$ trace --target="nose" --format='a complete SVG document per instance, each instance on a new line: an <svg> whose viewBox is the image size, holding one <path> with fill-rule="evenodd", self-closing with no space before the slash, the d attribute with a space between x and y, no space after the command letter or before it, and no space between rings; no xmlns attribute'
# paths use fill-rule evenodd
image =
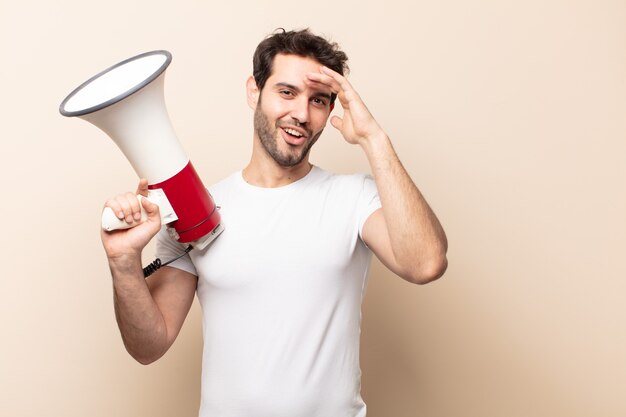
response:
<svg viewBox="0 0 626 417"><path fill-rule="evenodd" d="M301 124L308 122L309 116L309 103L308 98L304 97L299 97L298 99L292 100L293 106L290 113L291 117Z"/></svg>

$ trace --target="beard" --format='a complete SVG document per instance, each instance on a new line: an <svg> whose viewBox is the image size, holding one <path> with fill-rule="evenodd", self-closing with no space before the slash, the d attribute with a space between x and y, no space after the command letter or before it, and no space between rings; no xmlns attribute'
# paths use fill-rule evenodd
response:
<svg viewBox="0 0 626 417"><path fill-rule="evenodd" d="M254 129L263 147L267 153L278 164L283 167L292 167L301 163L308 155L310 150L322 133L323 129L313 136L308 128L303 128L307 131L308 141L301 147L291 147L285 152L280 150L278 144L280 132L279 131L281 123L278 120L273 128L268 118L261 109L261 102L259 101L254 113Z"/></svg>

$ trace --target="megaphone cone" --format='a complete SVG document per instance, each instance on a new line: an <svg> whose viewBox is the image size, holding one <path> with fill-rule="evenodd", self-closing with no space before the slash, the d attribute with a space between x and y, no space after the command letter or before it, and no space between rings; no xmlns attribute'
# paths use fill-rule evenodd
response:
<svg viewBox="0 0 626 417"><path fill-rule="evenodd" d="M148 198L159 205L163 221L175 229L179 243L193 243L196 248L203 248L223 231L220 214L212 198L203 184L177 138L169 118L164 101L164 76L172 58L169 52L160 50L144 53L123 61L99 73L78 87L64 99L60 106L60 111L64 116L81 118L100 128L115 142L129 161L139 177L147 179L151 193ZM123 223L105 226L105 218L115 218L103 214L103 227L110 230L127 226Z"/></svg>

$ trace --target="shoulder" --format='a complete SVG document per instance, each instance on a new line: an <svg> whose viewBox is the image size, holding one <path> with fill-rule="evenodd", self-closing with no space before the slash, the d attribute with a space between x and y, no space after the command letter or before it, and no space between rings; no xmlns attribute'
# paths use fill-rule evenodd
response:
<svg viewBox="0 0 626 417"><path fill-rule="evenodd" d="M370 174L364 173L340 174L333 173L319 169L320 171L317 182L319 185L317 191L321 193L327 205L330 204L334 207L342 207L349 210L355 210L360 213L359 217L366 216L380 206L378 191L374 180Z"/></svg>
<svg viewBox="0 0 626 417"><path fill-rule="evenodd" d="M211 184L208 188L211 192L220 190L231 186L237 182L237 180L241 175L241 171L236 171L218 181L218 182Z"/></svg>
<svg viewBox="0 0 626 417"><path fill-rule="evenodd" d="M318 182L343 190L354 190L359 191L363 189L367 183L374 184L371 174L365 173L339 174L328 171L318 167L314 167L317 171L316 175Z"/></svg>
<svg viewBox="0 0 626 417"><path fill-rule="evenodd" d="M224 198L237 184L241 177L241 171L237 171L209 186L207 188L211 195L215 198Z"/></svg>

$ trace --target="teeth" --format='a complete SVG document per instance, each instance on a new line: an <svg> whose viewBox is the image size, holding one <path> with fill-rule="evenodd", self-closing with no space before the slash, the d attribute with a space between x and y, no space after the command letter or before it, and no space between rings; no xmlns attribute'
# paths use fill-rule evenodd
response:
<svg viewBox="0 0 626 417"><path fill-rule="evenodd" d="M297 131L289 128L285 128L284 130L288 133L294 136L300 137L303 136L300 132Z"/></svg>

